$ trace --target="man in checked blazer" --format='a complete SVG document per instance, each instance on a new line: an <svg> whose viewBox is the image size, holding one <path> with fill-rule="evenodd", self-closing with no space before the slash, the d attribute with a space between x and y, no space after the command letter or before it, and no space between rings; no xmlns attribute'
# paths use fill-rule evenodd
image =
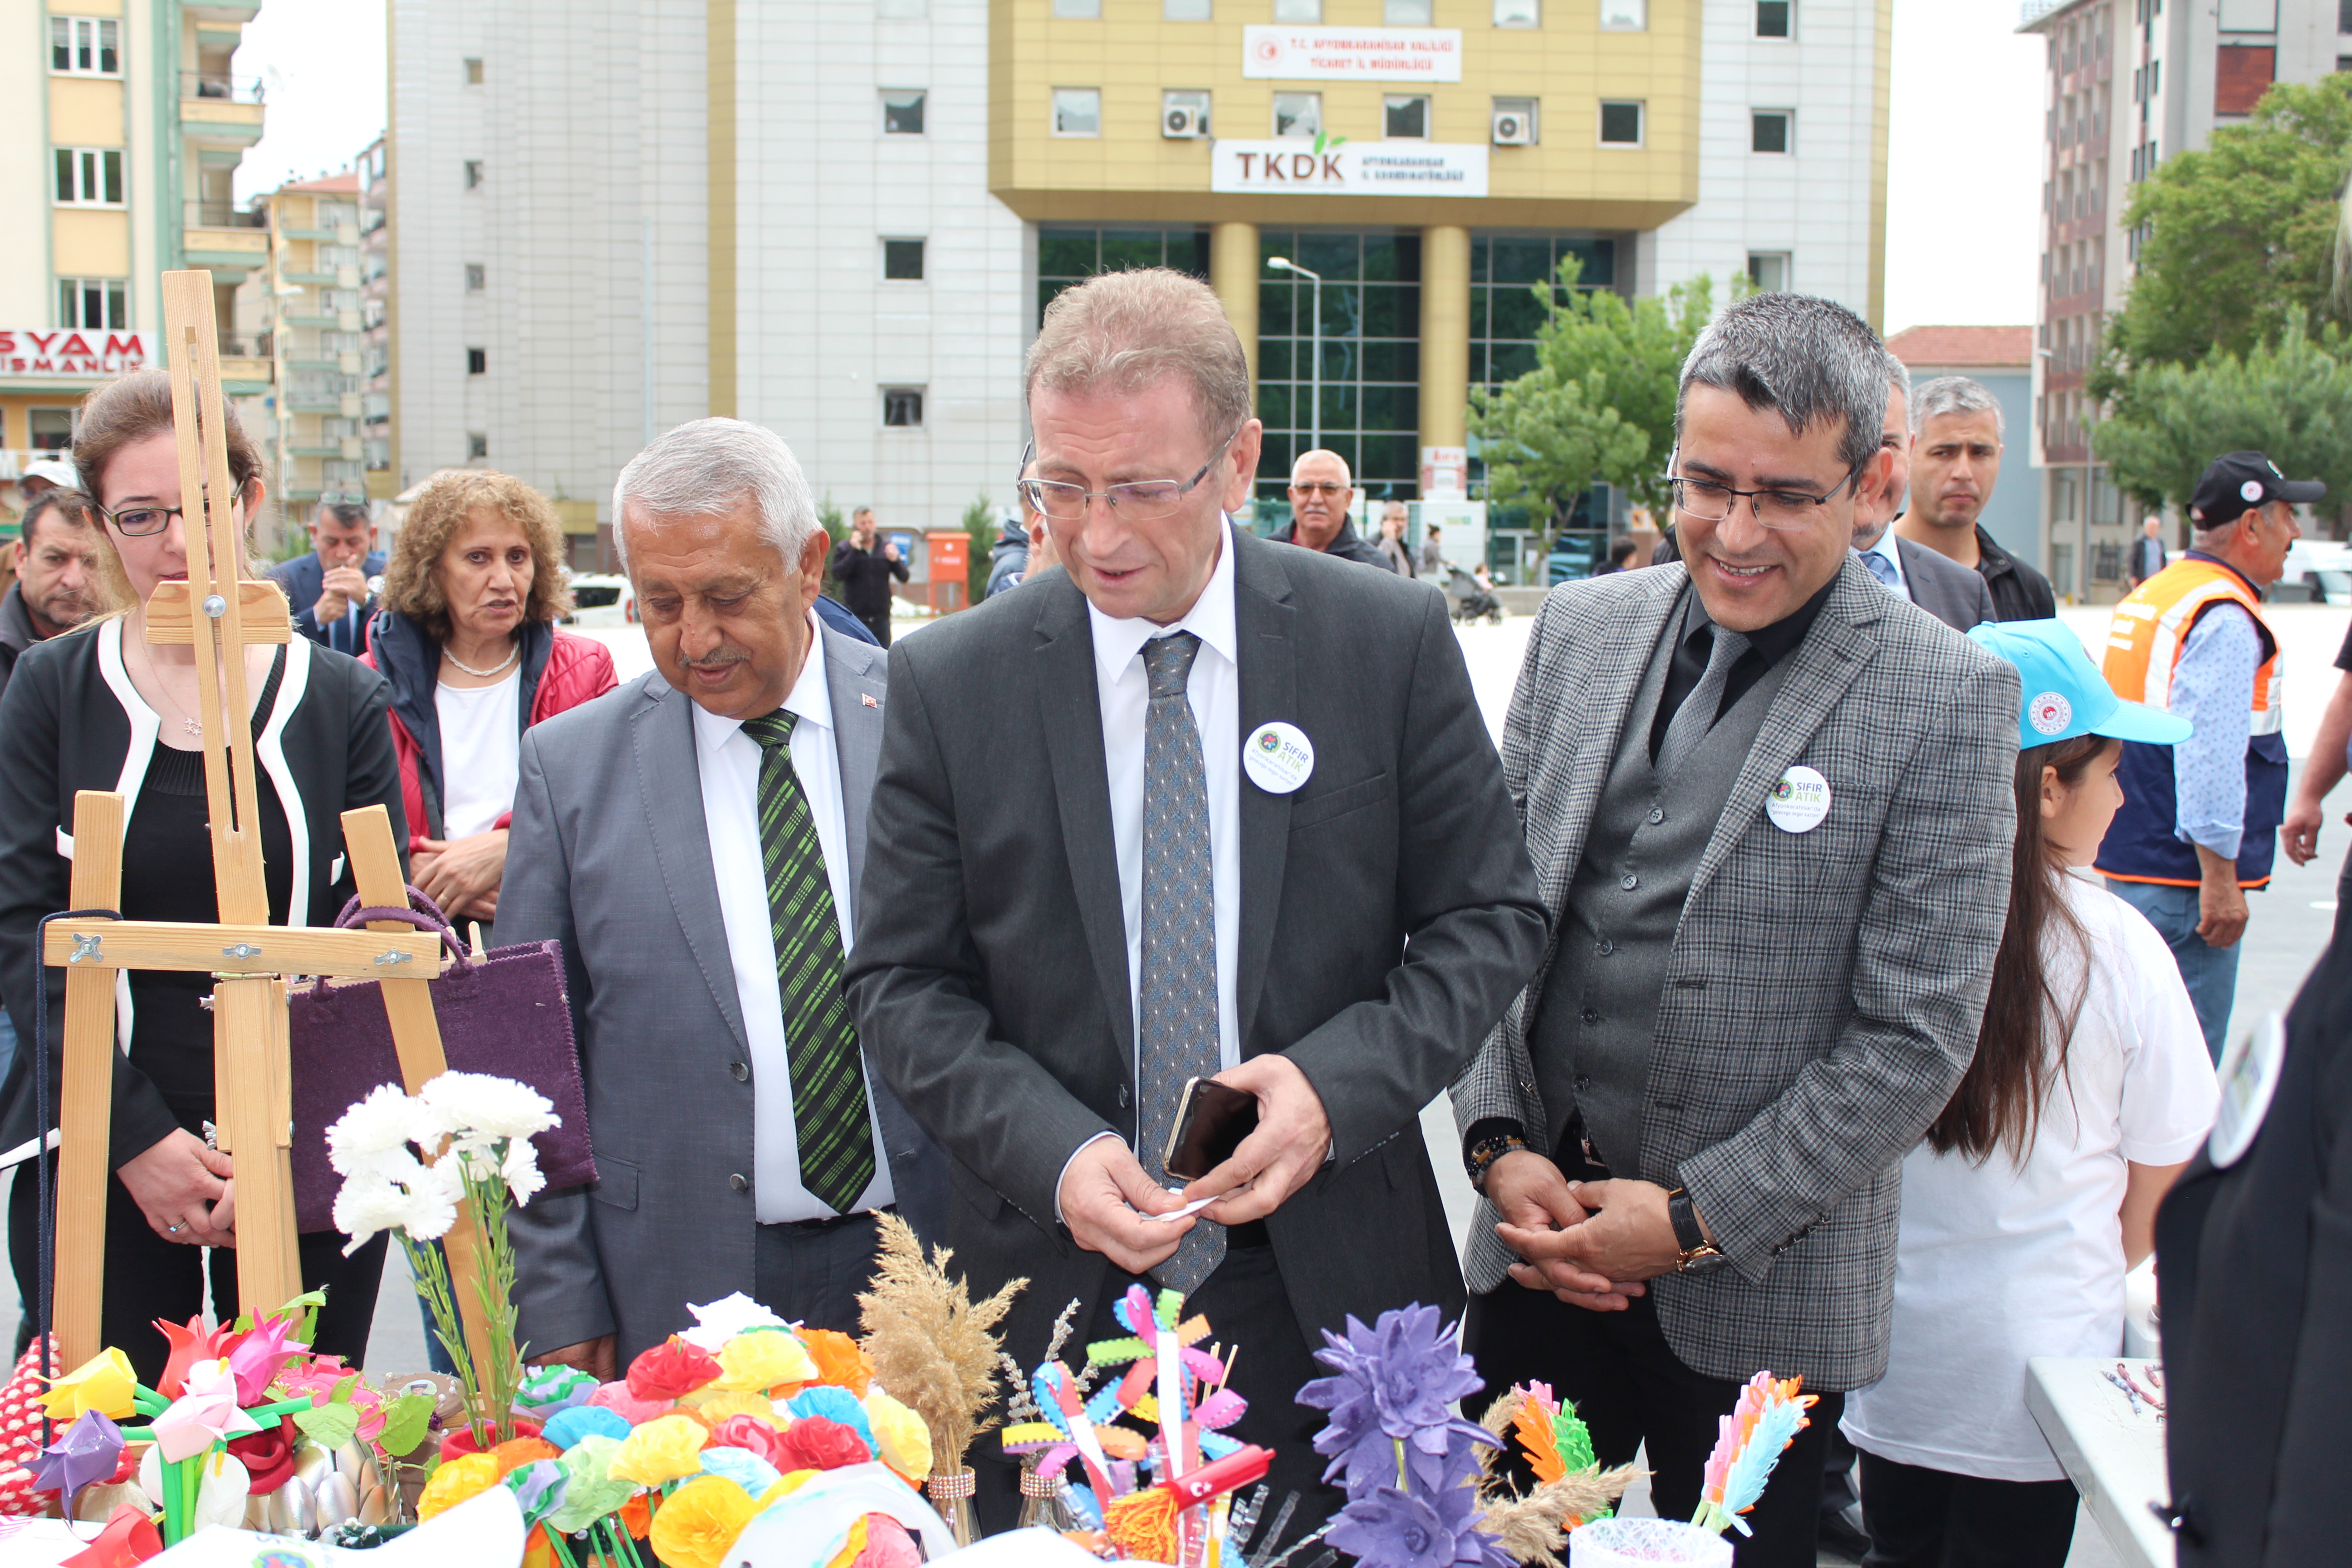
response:
<svg viewBox="0 0 2352 1568"><path fill-rule="evenodd" d="M1942 1108L1970 1061L2006 908L2013 831L2016 674L1875 583L1850 551L1857 491L1866 505L1888 478L1879 434L1888 384L1876 339L1856 317L1821 300L1769 293L1734 304L1700 337L1683 372L1674 474L1685 563L1561 587L1545 602L1531 635L1504 735L1504 768L1552 921L1550 945L1531 983L1453 1090L1466 1160L1484 1199L1468 1241L1469 1345L1491 1389L1541 1379L1580 1405L1604 1463L1629 1461L1645 1438L1661 1514L1690 1516L1708 1451L1742 1382L1766 1368L1823 1396L1755 1512L1740 1564L1811 1563L1824 1440L1849 1390L1880 1376L1886 1361L1901 1157Z"/></svg>

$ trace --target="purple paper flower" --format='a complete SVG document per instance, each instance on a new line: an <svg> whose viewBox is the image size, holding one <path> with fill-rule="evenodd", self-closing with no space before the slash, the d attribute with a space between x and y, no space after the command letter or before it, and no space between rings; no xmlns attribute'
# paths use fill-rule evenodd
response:
<svg viewBox="0 0 2352 1568"><path fill-rule="evenodd" d="M86 1485L110 1479L117 1469L124 1444L117 1426L100 1411L87 1410L61 1436L37 1455L33 1464L34 1489L58 1491L69 1511L73 1497Z"/></svg>
<svg viewBox="0 0 2352 1568"><path fill-rule="evenodd" d="M1340 1479L1352 1500L1383 1486L1436 1492L1455 1486L1476 1469L1475 1445L1498 1446L1490 1433L1451 1414L1453 1402L1483 1387L1471 1358L1460 1352L1454 1326L1444 1322L1438 1309L1418 1305L1383 1313L1371 1329L1349 1315L1345 1340L1325 1331L1327 1348L1315 1356L1339 1374L1309 1383L1298 1394L1298 1403L1330 1412L1328 1426L1315 1438L1316 1450L1333 1457L1324 1479Z"/></svg>
<svg viewBox="0 0 2352 1568"><path fill-rule="evenodd" d="M515 1492L519 1510L523 1515L526 1528L539 1523L560 1509L568 1485L568 1476L557 1460L541 1459L516 1469L506 1478L506 1485Z"/></svg>
<svg viewBox="0 0 2352 1568"><path fill-rule="evenodd" d="M1360 1568L1507 1568L1510 1561L1493 1539L1475 1530L1476 1499L1474 1488L1457 1485L1436 1491L1424 1500L1385 1486L1350 1500L1326 1537L1329 1544L1357 1557Z"/></svg>

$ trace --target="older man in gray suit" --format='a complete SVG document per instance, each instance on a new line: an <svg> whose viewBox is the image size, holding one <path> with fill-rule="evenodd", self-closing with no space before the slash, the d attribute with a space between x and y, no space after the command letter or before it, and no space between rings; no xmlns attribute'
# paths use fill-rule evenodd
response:
<svg viewBox="0 0 2352 1568"><path fill-rule="evenodd" d="M1705 1459L1740 1382L1767 1367L1824 1397L1779 1468L1738 1549L1741 1564L1812 1563L1823 1442L1848 1390L1880 1376L1886 1361L1901 1156L1945 1104L1971 1058L2009 891L2018 682L2014 671L1885 593L1850 551L1856 505L1885 487L1889 463L1879 439L1888 380L1874 335L1841 306L1772 293L1735 303L1704 332L1682 372L1674 500L1686 565L1609 577L1551 595L1533 628L1505 731L1504 769L1553 920L1553 942L1533 981L1454 1090L1466 1159L1485 1199L1469 1241L1470 1341L1490 1385L1542 1379L1579 1404L1604 1462L1629 1461L1645 1438L1662 1514L1692 1512Z"/></svg>
<svg viewBox="0 0 2352 1568"><path fill-rule="evenodd" d="M895 1206L926 1233L945 1207L944 1158L866 1062L841 986L887 692L884 653L819 626L813 610L827 547L799 465L772 432L715 417L671 430L625 468L614 489L614 536L635 589L656 670L524 736L499 936L563 944L600 1180L590 1188L547 1194L514 1215L520 1332L540 1355L611 1377L635 1354L687 1323L685 1306L743 1290L789 1319L846 1331L876 1257L877 1211Z"/></svg>

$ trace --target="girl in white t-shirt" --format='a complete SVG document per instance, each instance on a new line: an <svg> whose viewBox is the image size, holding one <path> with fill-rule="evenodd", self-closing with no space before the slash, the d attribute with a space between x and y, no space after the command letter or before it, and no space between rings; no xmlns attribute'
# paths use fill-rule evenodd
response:
<svg viewBox="0 0 2352 1568"><path fill-rule="evenodd" d="M2118 1355L2123 1340L2126 1273L2149 1254L2157 1204L2210 1129L2218 1098L2195 1012L2167 945L2137 910L2069 869L2089 865L2124 797L2116 778L2123 739L2171 745L2189 732L2185 721L2114 697L2072 631L2049 620L1979 626L1969 636L2021 668L2025 699L2017 773L2018 830L2010 910L1972 1066L1948 1107L1905 1163L1890 1363L1883 1380L1849 1396L1842 1426L1859 1451L1868 1568L2063 1568L2072 1542L2077 1494L2024 1405L2029 1357Z"/></svg>

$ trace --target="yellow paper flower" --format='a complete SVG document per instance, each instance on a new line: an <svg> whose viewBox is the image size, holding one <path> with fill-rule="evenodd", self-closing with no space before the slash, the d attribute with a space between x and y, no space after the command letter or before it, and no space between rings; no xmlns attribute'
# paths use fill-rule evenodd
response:
<svg viewBox="0 0 2352 1568"><path fill-rule="evenodd" d="M787 1331L770 1330L743 1333L729 1341L718 1355L723 1373L716 1386L722 1391L765 1392L778 1386L813 1382L817 1376L816 1364L798 1338Z"/></svg>
<svg viewBox="0 0 2352 1568"><path fill-rule="evenodd" d="M853 1524L842 1548L824 1564L824 1568L853 1568L867 1545L868 1529L866 1516L861 1516Z"/></svg>
<svg viewBox="0 0 2352 1568"><path fill-rule="evenodd" d="M757 1510L763 1512L779 1500L795 1491L824 1472L814 1469L803 1469L783 1474L757 1499Z"/></svg>
<svg viewBox="0 0 2352 1568"><path fill-rule="evenodd" d="M687 1395L679 1402L682 1406L692 1409L702 1419L713 1426L736 1415L748 1415L780 1431L789 1424L789 1417L777 1411L769 1398L759 1393L708 1388Z"/></svg>
<svg viewBox="0 0 2352 1568"><path fill-rule="evenodd" d="M697 1473L701 1468L698 1454L709 1439L709 1429L691 1416L670 1414L635 1427L614 1452L608 1471L613 1477L650 1488Z"/></svg>
<svg viewBox="0 0 2352 1568"><path fill-rule="evenodd" d="M501 1478L497 1458L489 1454L471 1454L441 1464L426 1484L417 1504L419 1522L428 1521L498 1484Z"/></svg>
<svg viewBox="0 0 2352 1568"><path fill-rule="evenodd" d="M934 1459L929 1430L919 1415L877 1386L869 1391L863 1404L883 1461L919 1486L928 1479Z"/></svg>
<svg viewBox="0 0 2352 1568"><path fill-rule="evenodd" d="M745 1527L758 1512L758 1506L739 1484L721 1477L703 1476L682 1486L667 1497L654 1514L649 1539L656 1558L669 1568L718 1568Z"/></svg>
<svg viewBox="0 0 2352 1568"><path fill-rule="evenodd" d="M56 1380L43 1400L47 1413L52 1420L73 1421L93 1408L116 1420L134 1414L135 1406L132 1392L136 1378L125 1353L110 1347L75 1371Z"/></svg>

